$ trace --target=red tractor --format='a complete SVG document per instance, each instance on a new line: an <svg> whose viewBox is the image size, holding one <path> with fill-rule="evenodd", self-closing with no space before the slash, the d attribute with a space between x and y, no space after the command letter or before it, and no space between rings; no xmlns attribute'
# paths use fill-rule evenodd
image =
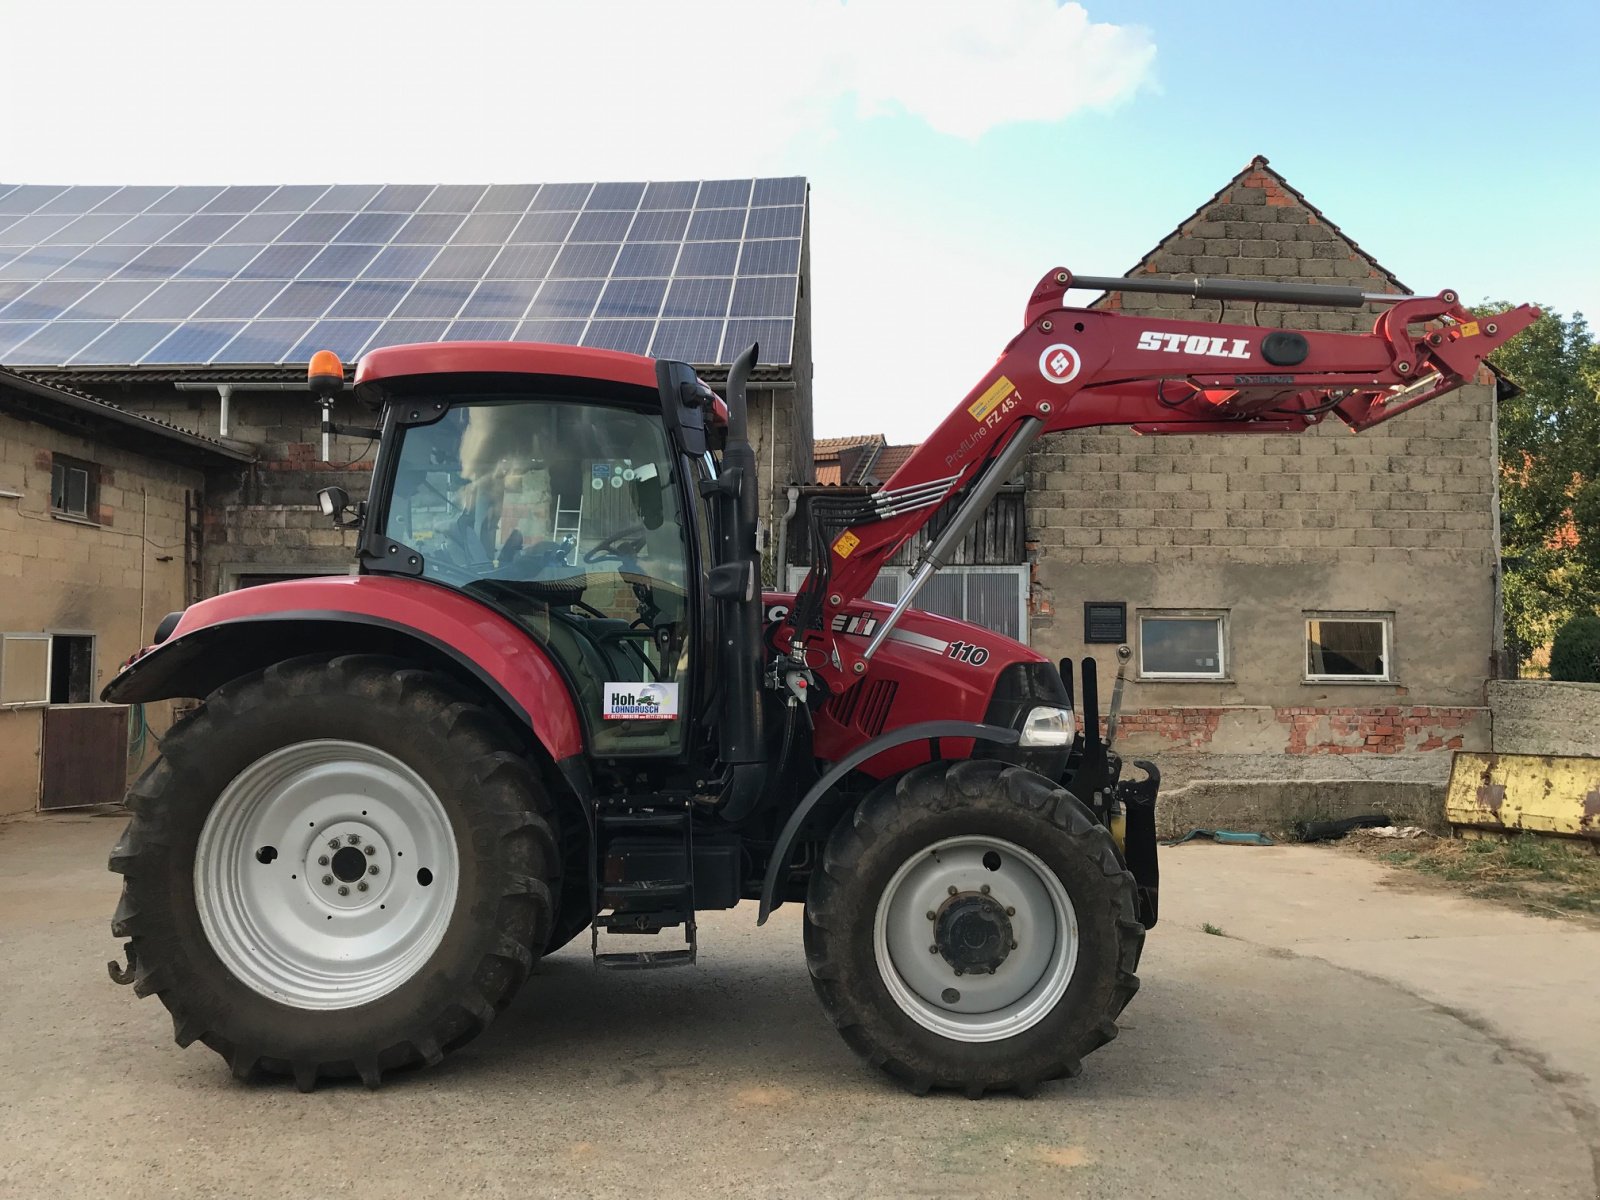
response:
<svg viewBox="0 0 1600 1200"><path fill-rule="evenodd" d="M203 1040L242 1077L264 1071L312 1089L320 1078L356 1076L375 1087L386 1072L431 1063L485 1030L543 956L587 931L598 966L633 970L693 963L698 911L803 901L806 960L827 1014L858 1053L912 1088L1032 1091L1114 1037L1157 906L1154 766L1127 780L1102 734L1092 661L1086 662L1075 714L1073 671L991 631L910 607L1043 433L1124 424L1146 433L1298 433L1334 415L1358 431L1461 386L1489 353L1538 317L1528 306L1476 320L1451 292L1420 298L1296 284L1076 278L1057 268L1034 289L1021 330L975 387L880 491L814 506L814 566L797 595L763 594L756 539L759 490L744 403L754 347L731 368L724 403L683 363L551 345L454 343L381 349L362 359L353 384L381 439L368 500L354 508L338 488L321 497L333 521L359 529L359 573L225 593L168 616L104 693L114 703L199 698L127 797L133 817L109 864L126 878L112 932L129 942L113 977L166 1004L180 1045ZM1065 305L1070 287L1382 308L1371 334L1308 333L1129 316ZM943 519L893 608L862 599L887 558L938 514ZM344 371L325 353L311 364L326 431Z"/></svg>

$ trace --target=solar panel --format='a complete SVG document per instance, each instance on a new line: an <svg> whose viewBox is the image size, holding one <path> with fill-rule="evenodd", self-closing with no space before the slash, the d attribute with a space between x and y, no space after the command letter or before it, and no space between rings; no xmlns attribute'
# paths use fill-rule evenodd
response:
<svg viewBox="0 0 1600 1200"><path fill-rule="evenodd" d="M304 361L314 349L331 348L348 360L378 346L428 341L521 339L610 348L707 364L727 362L753 340L761 341L763 363L787 364L791 355L807 204L807 181L797 178L543 184L394 184L72 187L0 184L0 362L24 367L269 366Z"/></svg>

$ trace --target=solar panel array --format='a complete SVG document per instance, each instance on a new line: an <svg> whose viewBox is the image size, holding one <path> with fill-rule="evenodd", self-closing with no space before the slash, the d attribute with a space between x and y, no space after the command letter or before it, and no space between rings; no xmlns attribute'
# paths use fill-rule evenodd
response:
<svg viewBox="0 0 1600 1200"><path fill-rule="evenodd" d="M305 362L316 349L332 349L348 362L381 345L452 340L523 340L599 347L705 364L727 363L752 341L759 341L764 364L790 363L807 195L804 178L520 185L54 186L0 184L0 364L28 367L262 366Z"/></svg>

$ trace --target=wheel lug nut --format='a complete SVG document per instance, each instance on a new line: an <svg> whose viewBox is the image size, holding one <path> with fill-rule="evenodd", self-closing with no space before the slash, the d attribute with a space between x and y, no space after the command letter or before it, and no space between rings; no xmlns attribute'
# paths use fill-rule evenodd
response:
<svg viewBox="0 0 1600 1200"><path fill-rule="evenodd" d="M324 875L321 880L322 884L326 886L331 886L334 881L332 875Z"/></svg>
<svg viewBox="0 0 1600 1200"><path fill-rule="evenodd" d="M958 895L958 890L953 884L947 888L948 895L953 896Z"/></svg>
<svg viewBox="0 0 1600 1200"><path fill-rule="evenodd" d="M346 896L349 894L349 890L348 886L341 885L338 889L338 894L341 896Z"/></svg>
<svg viewBox="0 0 1600 1200"><path fill-rule="evenodd" d="M931 954L938 954L938 948L936 944L931 944L928 949Z"/></svg>
<svg viewBox="0 0 1600 1200"><path fill-rule="evenodd" d="M349 845L355 846L360 844L360 839L358 835L354 834L349 834L346 839Z"/></svg>
<svg viewBox="0 0 1600 1200"><path fill-rule="evenodd" d="M330 860L327 855L318 856L317 865L325 867L329 865Z"/></svg>
<svg viewBox="0 0 1600 1200"><path fill-rule="evenodd" d="M980 887L981 894L985 895L989 895L991 891L990 885L985 884Z"/></svg>
<svg viewBox="0 0 1600 1200"><path fill-rule="evenodd" d="M332 850L336 850L340 848L342 844L340 840L336 838L329 840L328 847Z"/></svg>
<svg viewBox="0 0 1600 1200"><path fill-rule="evenodd" d="M1010 948L1014 950L1018 948L1018 943L1012 940Z"/></svg>
<svg viewBox="0 0 1600 1200"><path fill-rule="evenodd" d="M366 892L368 889L368 885L364 880L356 885L359 892Z"/></svg>
<svg viewBox="0 0 1600 1200"><path fill-rule="evenodd" d="M963 975L964 973L963 969L957 966L954 970L954 974L959 977Z"/></svg>
<svg viewBox="0 0 1600 1200"><path fill-rule="evenodd" d="M1007 907L1005 911L1008 917L1015 916L1017 910L1013 907Z"/></svg>
<svg viewBox="0 0 1600 1200"><path fill-rule="evenodd" d="M368 870L368 875L377 876L380 872L378 865L371 865Z"/></svg>
<svg viewBox="0 0 1600 1200"><path fill-rule="evenodd" d="M930 909L926 914L926 918L931 921L935 921L937 918L936 912Z"/></svg>
<svg viewBox="0 0 1600 1200"><path fill-rule="evenodd" d="M369 844L366 846L364 851L367 856L374 856L377 852L375 846Z"/></svg>

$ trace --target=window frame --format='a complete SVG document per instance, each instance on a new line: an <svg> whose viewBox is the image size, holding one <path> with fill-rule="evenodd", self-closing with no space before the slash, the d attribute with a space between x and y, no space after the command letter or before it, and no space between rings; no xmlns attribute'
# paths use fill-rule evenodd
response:
<svg viewBox="0 0 1600 1200"><path fill-rule="evenodd" d="M51 453L52 478L51 483L50 510L52 515L70 520L98 524L100 477L99 464L60 453ZM67 502L67 489L64 484L61 493L63 504L58 507L56 478L59 471L65 476L74 471L84 474L84 509L80 512L65 506Z"/></svg>
<svg viewBox="0 0 1600 1200"><path fill-rule="evenodd" d="M40 708L49 706L52 682L53 637L50 633L34 632L0 632L0 711L29 708ZM41 698L30 700L4 700L5 646L12 641L41 641L45 643L43 687Z"/></svg>
<svg viewBox="0 0 1600 1200"><path fill-rule="evenodd" d="M1302 682L1308 684L1394 684L1397 679L1393 655L1393 613L1372 611L1308 610L1303 612L1302 663ZM1310 661L1311 625L1313 621L1379 624L1382 631L1381 656L1385 672L1381 675L1312 674Z"/></svg>
<svg viewBox="0 0 1600 1200"><path fill-rule="evenodd" d="M963 576L962 606L964 613L968 606L967 580L974 575L993 575L1015 576L1018 584L1017 619L1018 636L1014 639L1024 645L1031 645L1029 619L1030 574L1027 564L955 564L940 569L939 576ZM874 599L869 592L861 598L865 601L893 606L904 592L912 574L912 568L903 566L884 566L874 581L873 589L887 588L892 594L880 599ZM797 592L809 571L810 567L791 565L787 567L784 591ZM970 617L962 616L954 619L972 622ZM1003 636L1012 636L1003 631L995 630Z"/></svg>
<svg viewBox="0 0 1600 1200"><path fill-rule="evenodd" d="M1140 681L1190 683L1213 683L1230 681L1232 659L1230 639L1230 611L1223 609L1187 609L1141 608L1136 611L1136 650L1138 665L1137 677ZM1182 620L1215 622L1217 626L1217 648L1218 666L1216 672L1167 672L1147 670L1145 666L1145 646L1144 629L1147 620Z"/></svg>

